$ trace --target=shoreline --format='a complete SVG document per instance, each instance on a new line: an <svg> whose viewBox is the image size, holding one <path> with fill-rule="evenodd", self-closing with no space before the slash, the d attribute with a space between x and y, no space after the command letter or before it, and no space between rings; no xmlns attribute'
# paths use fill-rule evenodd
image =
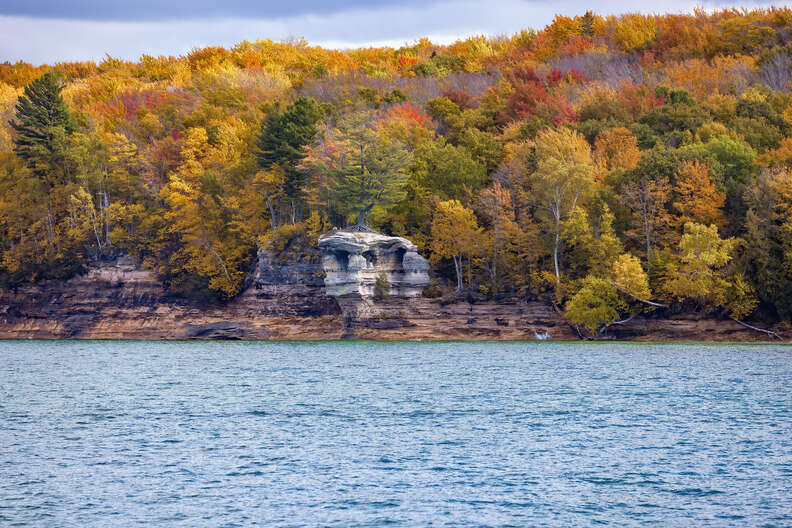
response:
<svg viewBox="0 0 792 528"><path fill-rule="evenodd" d="M627 340L470 340L424 340L410 339L398 340L354 339L345 340L335 339L288 339L284 340L250 339L146 339L122 338L29 338L0 338L0 343L22 343L37 342L46 343L59 342L82 343L110 343L114 342L123 343L165 343L169 344L224 343L230 343L251 345L260 344L294 345L315 344L334 344L343 343L353 345L402 345L411 343L421 345L478 343L476 344L493 344L562 345L630 345L638 344L648 346L661 346L670 345L714 347L727 345L732 346L777 346L792 347L792 341L699 341L679 340L657 341Z"/></svg>
<svg viewBox="0 0 792 528"><path fill-rule="evenodd" d="M201 306L170 294L147 272L133 266L111 263L93 268L86 274L67 281L24 286L14 290L0 290L0 339L80 339L166 341L190 340L309 341L371 340L378 341L538 342L534 335L548 333L552 342L743 342L790 343L792 336L789 331L782 332L783 341L768 340L767 335L744 327L729 319L684 316L662 319L640 316L623 325L612 328L610 335L600 340L581 340L565 318L543 302L512 298L498 301L452 302L421 297L374 300L355 297L329 297L321 284L302 281L255 281L235 299L224 305Z"/></svg>

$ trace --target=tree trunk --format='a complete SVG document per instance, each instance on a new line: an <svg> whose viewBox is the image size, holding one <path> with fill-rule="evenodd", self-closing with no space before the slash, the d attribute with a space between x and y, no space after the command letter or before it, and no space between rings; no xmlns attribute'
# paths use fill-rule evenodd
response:
<svg viewBox="0 0 792 528"><path fill-rule="evenodd" d="M557 284L560 282L560 273L559 260L558 253L559 255L560 235L560 218L556 213L555 217L556 221L553 253L554 267Z"/></svg>
<svg viewBox="0 0 792 528"><path fill-rule="evenodd" d="M453 261L454 261L457 280L457 286L456 291L461 291L463 286L462 281L462 272L461 267L462 263L461 261L462 257L461 254L458 256L453 254Z"/></svg>
<svg viewBox="0 0 792 528"><path fill-rule="evenodd" d="M367 206L359 212L357 223L358 226L366 226L365 218L369 211L373 208L373 204Z"/></svg>
<svg viewBox="0 0 792 528"><path fill-rule="evenodd" d="M271 228L273 229L277 227L277 222L270 195L266 193L266 197L269 210L271 218Z"/></svg>

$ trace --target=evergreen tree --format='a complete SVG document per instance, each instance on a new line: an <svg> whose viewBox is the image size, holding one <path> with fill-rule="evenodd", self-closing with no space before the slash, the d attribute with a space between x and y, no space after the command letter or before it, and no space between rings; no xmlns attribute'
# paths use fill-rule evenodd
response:
<svg viewBox="0 0 792 528"><path fill-rule="evenodd" d="M62 87L55 73L48 72L27 85L16 106L15 119L9 123L16 132L14 140L14 151L38 177L46 181L52 186L58 183L65 183L67 172L65 161L66 149L66 137L77 131L77 124L61 95Z"/></svg>
<svg viewBox="0 0 792 528"><path fill-rule="evenodd" d="M258 151L257 156L259 166L264 169L271 169L276 164L283 170L285 178L284 189L286 196L294 202L301 199L306 177L305 173L297 170L296 166L303 155L303 147L310 144L316 136L318 131L317 124L321 116L319 104L313 99L300 97L283 111L277 106L264 121L262 125L262 130L257 142Z"/></svg>
<svg viewBox="0 0 792 528"><path fill-rule="evenodd" d="M370 130L364 130L362 134L355 134L346 141L346 146L349 150L345 165L341 167L339 176L336 180L334 193L340 203L351 213L357 213L357 227L365 228L367 215L373 207L391 205L404 197L404 188L407 178L406 170L411 160L410 154L401 143L389 140Z"/></svg>
<svg viewBox="0 0 792 528"><path fill-rule="evenodd" d="M581 31L583 35L589 38L594 37L595 33L594 27L595 19L594 15L591 11L587 11L581 18Z"/></svg>

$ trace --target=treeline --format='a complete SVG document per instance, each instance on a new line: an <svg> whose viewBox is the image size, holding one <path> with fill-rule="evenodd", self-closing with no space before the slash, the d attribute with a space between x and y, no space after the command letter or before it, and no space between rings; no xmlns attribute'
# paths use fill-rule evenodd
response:
<svg viewBox="0 0 792 528"><path fill-rule="evenodd" d="M0 279L2 286L73 277L91 262L129 253L176 292L205 299L226 300L238 294L260 247L296 255L332 226L365 225L414 240L432 262L441 287L490 295L547 296L586 334L593 334L647 309L716 313L771 322L792 320L792 9L658 15L557 17L547 28L502 38L475 37L442 47L425 40L397 49L325 50L299 42L246 41L230 49L205 48L181 57L143 57L137 62L68 63L37 67L22 63L0 65Z"/></svg>

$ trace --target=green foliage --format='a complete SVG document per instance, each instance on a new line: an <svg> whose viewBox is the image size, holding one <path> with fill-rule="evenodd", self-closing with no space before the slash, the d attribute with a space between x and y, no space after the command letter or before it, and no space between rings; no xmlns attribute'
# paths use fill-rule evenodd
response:
<svg viewBox="0 0 792 528"><path fill-rule="evenodd" d="M257 141L258 152L257 157L260 167L268 169L277 164L285 173L284 189L287 196L293 199L300 198L305 183L304 175L294 168L303 155L303 148L312 142L318 132L317 124L321 116L320 108L316 100L300 97L282 111L277 105L262 123L261 135Z"/></svg>
<svg viewBox="0 0 792 528"><path fill-rule="evenodd" d="M401 200L405 195L404 189L407 179L407 169L411 160L411 154L404 145L383 135L368 127L361 128L347 124L347 126L336 131L333 147L338 155L330 165L326 165L331 175L330 193L345 215L357 215L357 225L365 225L367 216L375 207L386 208Z"/></svg>
<svg viewBox="0 0 792 528"><path fill-rule="evenodd" d="M706 110L699 106L686 103L671 103L653 110L639 120L639 122L648 126L656 135L667 138L672 138L674 133L685 132L694 133L699 127L710 119L709 113Z"/></svg>
<svg viewBox="0 0 792 528"><path fill-rule="evenodd" d="M52 186L65 183L68 176L63 167L68 136L77 130L77 124L61 95L62 86L55 72L47 72L25 87L24 95L19 98L16 106L15 119L10 124L16 133L14 140L14 151L37 176L45 180Z"/></svg>
<svg viewBox="0 0 792 528"><path fill-rule="evenodd" d="M378 300L382 300L390 296L391 284L385 272L381 272L377 277L374 287L374 298Z"/></svg>
<svg viewBox="0 0 792 528"><path fill-rule="evenodd" d="M423 143L416 151L414 160L416 177L419 184L444 199L456 199L466 203L470 202L472 196L487 184L486 166L474 158L466 147L450 145L441 140Z"/></svg>

